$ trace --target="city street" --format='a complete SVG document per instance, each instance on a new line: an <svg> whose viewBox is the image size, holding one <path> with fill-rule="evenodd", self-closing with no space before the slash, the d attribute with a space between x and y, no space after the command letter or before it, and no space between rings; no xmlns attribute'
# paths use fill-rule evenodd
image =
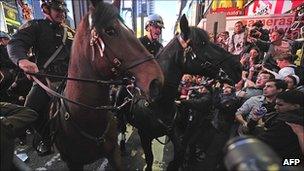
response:
<svg viewBox="0 0 304 171"><path fill-rule="evenodd" d="M21 154L25 152L28 156L28 158L25 162L31 169L36 170L68 170L64 162L61 160L60 155L57 150L54 154L42 157L39 157L36 152L31 145L32 135L28 135L27 140L27 145L23 146L17 146L15 153ZM124 169L129 170L143 170L145 166L144 156L143 151L140 144L140 140L136 129L128 125L127 129L127 133L126 152L123 156ZM154 159L153 170L165 170L169 161L172 160L173 148L171 143L169 143L165 146L154 140L153 143L153 147ZM104 170L110 167L108 163L107 159L103 158L95 162L84 167L85 170ZM162 137L158 139L163 142L165 141L166 137Z"/></svg>

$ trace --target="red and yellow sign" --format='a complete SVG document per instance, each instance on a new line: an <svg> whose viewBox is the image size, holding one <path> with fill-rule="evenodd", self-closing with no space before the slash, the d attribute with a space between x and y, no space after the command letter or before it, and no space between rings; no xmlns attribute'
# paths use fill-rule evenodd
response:
<svg viewBox="0 0 304 171"><path fill-rule="evenodd" d="M212 4L211 9L211 13L218 13L225 12L227 16L235 16L244 15L244 12L243 7L245 3L246 0L220 0L216 1L213 1Z"/></svg>

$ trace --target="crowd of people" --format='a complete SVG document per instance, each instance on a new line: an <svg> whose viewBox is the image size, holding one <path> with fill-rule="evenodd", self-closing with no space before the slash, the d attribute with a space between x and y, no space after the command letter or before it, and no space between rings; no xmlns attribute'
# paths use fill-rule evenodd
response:
<svg viewBox="0 0 304 171"><path fill-rule="evenodd" d="M270 33L267 29L264 29L262 21L257 21L252 28L248 28L239 20L235 25L233 34L229 37L229 32L225 31L218 34L214 40L210 35L210 40L232 54L238 55L240 62L243 66L242 79L237 83L233 83L229 80L211 79L195 75L184 75L180 84L180 95L176 102L179 106L186 106L192 113L193 109L201 115L211 115L212 119L210 121L215 129L222 131L220 128L224 126L226 132L227 138L223 141L227 142L229 138L237 136L250 135L255 137L263 141L283 159L290 158L297 158L303 161L304 151L303 136L304 132L303 127L304 119L303 106L304 108L303 65L303 40L293 40L288 38L283 29L279 29ZM201 106L203 105L197 101L212 94L213 105L210 105L210 109L204 108L203 110L192 105ZM224 120L220 121L219 115L223 115ZM219 163L215 162L213 169L217 167ZM223 112L223 107L222 103L226 108ZM209 162L214 162L205 158ZM207 151L202 152L206 155ZM218 161L222 158L219 156ZM215 139L215 143L219 142Z"/></svg>
<svg viewBox="0 0 304 171"><path fill-rule="evenodd" d="M238 55L243 68L242 78L237 84L227 79L218 80L196 75L184 75L180 84L180 94L176 101L177 106L182 106L203 116L211 123L208 128L213 130L216 138L210 141L220 141L223 146L229 138L241 135L252 135L266 143L282 158L299 158L304 162L303 122L304 112L303 61L303 41L292 40L287 38L284 30L280 29L270 32L263 28L263 22L257 21L250 30L241 21L235 22L234 33L230 36L228 31L219 33L213 41L216 44L232 54ZM47 73L66 75L69 53L72 37L66 36L67 31L62 24L67 10L64 1L57 0L42 7L47 19L41 20L33 20L15 34L9 43L10 36L1 33L1 56L9 56L13 60L1 64L1 83L6 83L6 79L14 79L8 76L12 69L18 68L25 72L37 73L41 68ZM30 111L33 117L29 117L29 122L36 121L34 125L37 130L41 130L41 123L45 123L45 110L50 98L44 90L34 83L25 103L26 109ZM163 47L159 40L164 24L161 16L156 14L149 16L145 27L147 34L139 39L151 54L156 55ZM205 159L212 169L217 168L223 155L219 146L213 149L218 157L205 155ZM35 147L40 155L46 155L52 153L49 140L42 140ZM45 66L49 59L63 43L62 55L53 62L51 67ZM27 59L30 47L38 57L36 63ZM1 142L2 140L2 126L7 127L1 118ZM201 154L207 152L208 147L204 146L204 150L198 150ZM1 104L1 111L11 105ZM59 37L51 37L49 32L54 32ZM57 80L49 80L56 85ZM1 84L6 90L9 86ZM6 49L8 44L8 55ZM26 123L22 125L30 125Z"/></svg>

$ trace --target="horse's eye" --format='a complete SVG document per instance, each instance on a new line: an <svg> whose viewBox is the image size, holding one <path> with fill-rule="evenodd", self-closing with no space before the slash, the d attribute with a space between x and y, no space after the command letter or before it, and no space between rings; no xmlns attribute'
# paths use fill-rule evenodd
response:
<svg viewBox="0 0 304 171"><path fill-rule="evenodd" d="M114 27L108 27L106 28L105 29L105 33L109 35L109 36L113 36L117 35L117 32Z"/></svg>

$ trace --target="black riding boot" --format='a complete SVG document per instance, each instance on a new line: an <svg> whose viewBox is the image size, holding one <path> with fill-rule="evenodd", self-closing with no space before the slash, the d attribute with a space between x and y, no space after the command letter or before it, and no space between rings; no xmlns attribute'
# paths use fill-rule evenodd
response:
<svg viewBox="0 0 304 171"><path fill-rule="evenodd" d="M50 139L50 129L48 123L47 125L49 118L48 114L50 99L51 99L47 94L38 84L34 84L27 97L25 104L25 106L29 107L34 110L39 114L38 118L34 124L35 134L35 136L33 142L33 146L36 150L39 156L44 156L53 153L52 146Z"/></svg>

